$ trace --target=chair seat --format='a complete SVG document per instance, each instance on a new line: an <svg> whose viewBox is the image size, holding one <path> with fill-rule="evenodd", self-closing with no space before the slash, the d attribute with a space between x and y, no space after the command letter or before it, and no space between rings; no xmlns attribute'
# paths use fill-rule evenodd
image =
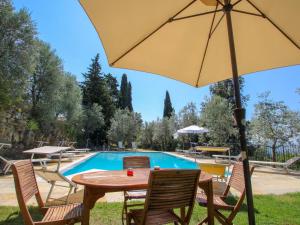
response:
<svg viewBox="0 0 300 225"><path fill-rule="evenodd" d="M171 211L157 211L149 210L147 214L147 218L146 223L148 225L157 225L166 224L174 222L178 222L180 221L178 217ZM130 217L134 220L134 224L138 224L137 225L141 224L143 216L144 210L142 209L137 209L135 210L130 210Z"/></svg>
<svg viewBox="0 0 300 225"><path fill-rule="evenodd" d="M147 191L145 190L137 190L133 191L126 191L124 192L124 196L127 200L136 199L142 199L146 198Z"/></svg>
<svg viewBox="0 0 300 225"><path fill-rule="evenodd" d="M52 207L48 208L48 209L42 221L42 222L61 221L69 221L73 220L75 221L79 220L82 214L83 205L81 204L77 203L75 204L71 204L59 206Z"/></svg>
<svg viewBox="0 0 300 225"><path fill-rule="evenodd" d="M233 210L234 208L234 206L228 204L223 200L221 196L214 195L213 198L213 202L215 209ZM203 193L197 193L196 200L197 201L199 205L206 207L207 205L207 196Z"/></svg>

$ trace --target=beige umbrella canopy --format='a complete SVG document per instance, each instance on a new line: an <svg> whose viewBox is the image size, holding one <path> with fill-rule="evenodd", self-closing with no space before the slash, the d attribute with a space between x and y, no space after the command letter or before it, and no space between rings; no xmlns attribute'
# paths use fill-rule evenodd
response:
<svg viewBox="0 0 300 225"><path fill-rule="evenodd" d="M295 0L150 0L79 0L93 23L100 37L110 65L114 67L132 69L159 74L197 87L224 80L232 77L235 93L236 108L234 112L239 133L244 172L248 210L248 216L249 224L254 225L255 221L252 191L246 145L245 128L244 124L245 112L241 104L238 76L263 70L300 64L300 31L299 27L300 15L300 0Z"/></svg>
<svg viewBox="0 0 300 225"><path fill-rule="evenodd" d="M202 2L208 2L217 3L213 0L200 1L182 0L132 0L128 1L120 0L81 0L82 5L93 23L101 39L110 65L114 67L132 69L159 74L195 86L202 86L232 77L230 54L228 42L227 27L222 4L208 6ZM233 10L231 14L234 34L237 64L240 75L268 69L298 64L300 63L300 31L299 27L300 15L300 0L248 0L236 1L232 0ZM206 15L198 15L206 12ZM213 13L216 8L217 12Z"/></svg>

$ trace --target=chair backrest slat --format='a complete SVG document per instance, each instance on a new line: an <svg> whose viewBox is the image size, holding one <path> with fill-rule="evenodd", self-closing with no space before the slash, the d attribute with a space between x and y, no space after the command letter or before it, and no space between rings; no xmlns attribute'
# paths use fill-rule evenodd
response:
<svg viewBox="0 0 300 225"><path fill-rule="evenodd" d="M18 161L20 162L15 163L13 167L17 173L18 175L19 185L18 189L19 189L25 203L30 199L36 194L38 193L38 187L35 178L34 171L32 165L30 161Z"/></svg>
<svg viewBox="0 0 300 225"><path fill-rule="evenodd" d="M151 171L150 175L147 195L145 203L144 220L145 225L147 218L147 213L150 211L163 210L161 211L168 210L178 208L189 207L186 219L187 223L190 219L190 218L194 204L196 194L199 181L200 170L162 170L158 171Z"/></svg>
<svg viewBox="0 0 300 225"><path fill-rule="evenodd" d="M149 157L145 156L128 156L123 158L123 169L134 168L150 168L150 161Z"/></svg>
<svg viewBox="0 0 300 225"><path fill-rule="evenodd" d="M245 192L245 184L244 175L243 166L242 162L238 162L236 163L235 163L232 170L232 174L229 180L228 185L228 186L233 188L238 191L242 194ZM254 167L252 166L251 165L250 170L251 176L254 170Z"/></svg>
<svg viewBox="0 0 300 225"><path fill-rule="evenodd" d="M34 196L36 197L38 204L40 208L44 207L44 205L41 198L36 180L34 170L32 164L30 160L21 160L23 161L18 161L13 164L12 167L13 177L14 175L15 186L17 197L18 202L26 225L30 225L33 224L33 221L26 206L26 203Z"/></svg>

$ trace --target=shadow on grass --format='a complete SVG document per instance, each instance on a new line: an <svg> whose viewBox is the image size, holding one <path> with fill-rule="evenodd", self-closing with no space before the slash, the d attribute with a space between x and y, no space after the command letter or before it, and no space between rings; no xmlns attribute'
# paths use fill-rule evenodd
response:
<svg viewBox="0 0 300 225"><path fill-rule="evenodd" d="M0 225L19 225L24 224L23 221L23 219L20 211L18 210L15 211L10 213L4 220L0 221ZM33 221L38 221L42 219L43 217L38 208L36 207L29 207L29 211L33 219Z"/></svg>
<svg viewBox="0 0 300 225"><path fill-rule="evenodd" d="M237 203L237 199L232 196L228 196L228 199L227 197L225 202L228 204L233 205L235 205ZM241 207L240 210L242 212L248 212L247 207L248 206L244 203L246 202L244 202ZM254 212L257 214L261 213L256 209L254 207Z"/></svg>

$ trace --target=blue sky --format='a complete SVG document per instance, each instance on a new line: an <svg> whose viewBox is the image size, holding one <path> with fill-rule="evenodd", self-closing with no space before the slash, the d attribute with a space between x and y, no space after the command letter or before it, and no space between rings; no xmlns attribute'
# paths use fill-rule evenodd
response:
<svg viewBox="0 0 300 225"><path fill-rule="evenodd" d="M82 73L86 72L87 67L90 63L91 58L100 52L101 63L104 73L109 72L116 76L119 81L123 73L127 74L133 88L133 104L134 110L141 113L144 120L149 121L162 116L163 108L163 102L166 89L170 92L171 99L176 112L189 102L195 102L198 108L206 95L209 95L209 87L195 88L182 83L159 76L140 72L111 68L108 65L105 54L97 34L88 18L77 0L13 0L14 8L19 9L23 7L27 8L36 24L38 32L38 36L43 40L49 43L63 61L65 70L70 72L76 75L78 81L82 81ZM250 100L247 106L247 118L250 119L254 110L254 105L257 101L257 95L266 91L271 91L271 98L277 101L284 101L292 110L299 110L300 106L300 96L295 92L297 88L300 88L300 66L295 66L291 67L272 70L251 74L245 76L245 88L244 93L250 95Z"/></svg>

